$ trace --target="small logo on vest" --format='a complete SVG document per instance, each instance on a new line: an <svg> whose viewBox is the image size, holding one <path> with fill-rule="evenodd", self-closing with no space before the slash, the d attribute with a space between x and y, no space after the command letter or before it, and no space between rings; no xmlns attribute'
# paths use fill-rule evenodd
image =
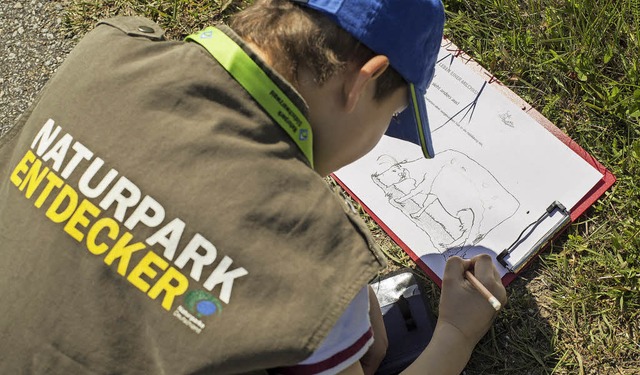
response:
<svg viewBox="0 0 640 375"><path fill-rule="evenodd" d="M201 320L204 317L212 315L221 312L222 308L222 304L217 298L206 292L201 290L194 290L187 293L184 298L184 306L179 305L172 315L192 330L199 334L206 327L205 323Z"/></svg>
<svg viewBox="0 0 640 375"><path fill-rule="evenodd" d="M299 140L304 141L306 141L308 139L308 135L309 133L307 129L300 129L299 132Z"/></svg>
<svg viewBox="0 0 640 375"><path fill-rule="evenodd" d="M205 316L209 316L221 312L222 308L221 302L211 294L201 290L194 290L187 293L184 298L184 302L186 307L192 314L196 314L198 318Z"/></svg>

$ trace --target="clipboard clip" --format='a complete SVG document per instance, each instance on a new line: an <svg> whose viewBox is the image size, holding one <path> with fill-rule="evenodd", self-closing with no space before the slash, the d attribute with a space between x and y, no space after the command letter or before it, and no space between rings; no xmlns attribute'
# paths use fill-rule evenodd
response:
<svg viewBox="0 0 640 375"><path fill-rule="evenodd" d="M568 209L558 201L554 201L537 220L527 226L513 243L499 254L496 259L500 264L512 273L519 273L531 259L570 222L570 213ZM551 216L556 209L564 217L558 222L539 240L534 244L524 256L512 264L507 259L510 255L527 236L545 219ZM523 235L529 230L528 234L523 239Z"/></svg>

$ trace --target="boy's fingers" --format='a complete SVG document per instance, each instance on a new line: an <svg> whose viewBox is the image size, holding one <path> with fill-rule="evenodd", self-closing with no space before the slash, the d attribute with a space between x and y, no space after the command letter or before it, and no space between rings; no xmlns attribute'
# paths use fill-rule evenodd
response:
<svg viewBox="0 0 640 375"><path fill-rule="evenodd" d="M464 272L471 267L471 261L463 259L457 256L453 256L447 260L445 267L445 276L453 280L461 280L464 276Z"/></svg>
<svg viewBox="0 0 640 375"><path fill-rule="evenodd" d="M466 260L456 256L449 258L445 266L445 271L444 278L449 282L462 282L465 277L464 272L472 268L474 276L497 297L500 302L504 304L506 301L506 291L502 283L501 278L495 266L491 257L487 254L482 254Z"/></svg>
<svg viewBox="0 0 640 375"><path fill-rule="evenodd" d="M492 280L495 276L494 271L495 267L491 258L488 254L480 254L482 255L475 256L472 260L474 267L474 275L478 278L482 280Z"/></svg>
<svg viewBox="0 0 640 375"><path fill-rule="evenodd" d="M500 276L490 256L486 254L482 254L473 258L474 266L474 275L497 297L500 302L504 304L506 301L506 292L502 284Z"/></svg>

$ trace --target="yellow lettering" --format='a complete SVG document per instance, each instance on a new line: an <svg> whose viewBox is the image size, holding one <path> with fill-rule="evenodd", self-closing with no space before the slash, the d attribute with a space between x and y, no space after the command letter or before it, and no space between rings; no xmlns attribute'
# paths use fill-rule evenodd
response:
<svg viewBox="0 0 640 375"><path fill-rule="evenodd" d="M117 242L105 258L104 261L107 265L111 265L115 259L120 259L118 265L117 271L120 275L125 276L132 253L143 249L146 247L143 243L139 242L129 245L129 241L133 238L132 233L126 232L119 238Z"/></svg>
<svg viewBox="0 0 640 375"><path fill-rule="evenodd" d="M46 216L50 218L53 222L57 223L61 223L67 220L72 215L75 210L77 206L78 200L78 195L72 187L68 185L64 185L53 202L49 208L46 212ZM57 211L59 210L65 201L68 201L65 208L60 212Z"/></svg>
<svg viewBox="0 0 640 375"><path fill-rule="evenodd" d="M42 160L36 159L32 166L23 180L19 188L22 192L27 186L27 190L25 194L26 198L30 198L43 180L49 171L48 167L44 168L40 174L40 169L42 165Z"/></svg>
<svg viewBox="0 0 640 375"><path fill-rule="evenodd" d="M141 278L142 275L148 276L152 280L157 276L157 270L151 267L152 264L157 266L164 271L168 266L168 262L167 262L152 251L149 251L132 270L127 279L139 289L145 293L151 287L146 281Z"/></svg>
<svg viewBox="0 0 640 375"><path fill-rule="evenodd" d="M24 173L28 171L29 167L28 163L32 163L37 157L29 150L15 168L10 176L10 180L15 186L19 186L22 182L22 180L19 175L20 173Z"/></svg>
<svg viewBox="0 0 640 375"><path fill-rule="evenodd" d="M110 218L102 218L95 223L91 228L87 234L86 241L87 248L92 254L96 255L100 255L107 251L109 247L105 243L97 244L96 241L100 231L104 229L108 229L107 236L109 238L115 240L119 233L119 227L118 223L114 220Z"/></svg>
<svg viewBox="0 0 640 375"><path fill-rule="evenodd" d="M38 198L34 203L34 207L40 208L50 194L54 187L58 188L63 185L64 181L58 177L53 171L48 173L47 177L48 183L40 194Z"/></svg>
<svg viewBox="0 0 640 375"><path fill-rule="evenodd" d="M95 218L101 213L100 209L98 208L89 201L85 199L83 200L68 221L64 227L64 231L79 242L83 240L85 234L78 230L77 225L86 228L90 222L89 218L84 214L87 213Z"/></svg>
<svg viewBox="0 0 640 375"><path fill-rule="evenodd" d="M188 288L189 283L187 278L174 267L170 267L160 278L152 288L148 291L148 296L155 300L164 290L165 294L162 303L163 308L169 311L171 310L175 297L184 294ZM171 282L175 281L175 285Z"/></svg>
<svg viewBox="0 0 640 375"><path fill-rule="evenodd" d="M133 261L140 260L128 271L134 253L148 248L144 242L135 242L133 234L121 227L127 208L140 204L123 225L132 228L140 223L153 227L159 225L164 217L164 210L158 202L147 196L139 203L141 193L137 187L123 177L120 182L120 189L112 200L103 199L100 206L95 204L68 184L29 149L10 175L10 181L29 199L35 196L34 207L41 208L46 202L51 202L44 213L52 222L62 224L64 232L77 241L83 243L92 255L106 255L103 260L108 267L117 261L116 272L153 300L161 302L161 306L168 311L172 310L176 298L187 292L190 279L179 270L192 260L191 276L198 281L204 267L213 263L217 254L215 246L199 234L195 234L172 266L169 261L174 255L185 226L182 220L176 219L147 239L149 246L159 244L165 247L165 257L149 250L135 257ZM226 256L206 282L212 286L223 283L221 295L230 293L232 280L247 273L242 268L227 272L231 261ZM69 141L60 141L44 156L55 161L56 168L60 168L72 138L68 136ZM66 167L62 176L70 175L83 158L89 160L92 154L86 147L81 156L74 157L75 164ZM104 204L108 207L117 202L115 217L99 217L103 211L100 207ZM126 189L129 195L123 194Z"/></svg>

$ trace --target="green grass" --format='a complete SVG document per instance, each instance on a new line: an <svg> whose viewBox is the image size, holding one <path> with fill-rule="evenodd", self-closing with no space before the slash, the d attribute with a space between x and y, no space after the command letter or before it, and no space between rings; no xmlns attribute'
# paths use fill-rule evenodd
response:
<svg viewBox="0 0 640 375"><path fill-rule="evenodd" d="M215 22L224 21L232 14L249 4L252 0L209 0L205 1L185 0L67 0L68 4L65 8L65 28L70 36L81 35L91 29L97 21L103 18L119 15L137 15L149 18L161 25L166 32L167 39L180 39Z"/></svg>
<svg viewBox="0 0 640 375"><path fill-rule="evenodd" d="M486 340L470 365L471 373L505 373L512 371L521 373L594 374L640 374L640 229L638 213L640 209L640 77L638 69L640 26L640 1L500 1L476 0L447 2L448 19L446 33L452 40L569 135L613 172L619 178L615 186L550 249L526 275L532 281L522 280L508 289L512 294L510 305L495 325L496 339ZM536 288L528 296L521 291L532 286ZM497 353L502 361L487 361Z"/></svg>
<svg viewBox="0 0 640 375"><path fill-rule="evenodd" d="M445 33L456 44L569 135L617 176L618 180L612 189L605 195L508 288L510 300L487 336L481 341L468 366L467 374L640 374L640 123L640 0L473 0L447 0L446 5L448 19ZM165 27L170 38L179 38L213 21L223 19L249 1L143 0L82 1L69 0L64 3L67 14L65 24L70 35L81 35L100 18L117 14L136 14L150 17ZM414 266L408 257L363 213L393 265ZM435 308L439 290L430 283Z"/></svg>

